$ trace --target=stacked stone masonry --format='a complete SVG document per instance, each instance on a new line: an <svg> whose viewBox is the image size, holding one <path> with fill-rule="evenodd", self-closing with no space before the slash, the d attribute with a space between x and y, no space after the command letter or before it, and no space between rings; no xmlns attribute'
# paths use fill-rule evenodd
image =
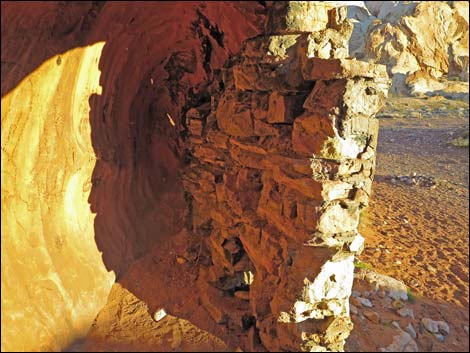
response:
<svg viewBox="0 0 470 353"><path fill-rule="evenodd" d="M267 350L341 351L352 327L349 315L349 298L353 281L354 255L362 250L364 240L357 231L361 209L367 206L374 174L378 124L374 116L384 104L390 83L384 66L348 59L348 40L353 27L346 18L345 8L335 8L323 2L274 2L264 34L246 41L241 53L229 61L211 85L211 102L189 109L185 115L189 134L187 144L191 160L184 176L184 183L192 213L192 231L204 239L211 254L211 263L201 269L197 282L202 294L202 303L216 322L230 326L237 325L249 331L250 341L261 343Z"/></svg>

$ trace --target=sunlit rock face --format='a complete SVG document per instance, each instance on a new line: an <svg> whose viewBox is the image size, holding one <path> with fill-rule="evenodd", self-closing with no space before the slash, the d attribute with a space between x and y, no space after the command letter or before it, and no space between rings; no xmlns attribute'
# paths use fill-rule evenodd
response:
<svg viewBox="0 0 470 353"><path fill-rule="evenodd" d="M91 142L88 98L90 94L100 93L98 63L104 43L100 42L88 47L77 48L53 57L45 62L2 98L1 112L2 122L2 350L57 350L65 346L76 335L83 334L99 308L104 304L115 275L106 270L94 240L93 222L95 215L91 213L87 200L91 189L91 176L96 160Z"/></svg>
<svg viewBox="0 0 470 353"><path fill-rule="evenodd" d="M348 2L348 17L354 22L354 29L351 41L351 56L363 59L372 59L387 66L393 78L391 92L398 94L418 94L442 89L446 86L440 80L447 77L468 82L469 68L469 5L467 1L366 1L362 2Z"/></svg>
<svg viewBox="0 0 470 353"><path fill-rule="evenodd" d="M115 276L121 275L135 259L183 227L188 211L178 174L184 150L180 141L182 126L180 115L185 105L230 55L237 52L242 41L258 32L264 7L256 3L236 4L204 3L118 3L79 2L16 3L2 2L2 306L2 350L60 350L85 334L93 318L104 303Z"/></svg>

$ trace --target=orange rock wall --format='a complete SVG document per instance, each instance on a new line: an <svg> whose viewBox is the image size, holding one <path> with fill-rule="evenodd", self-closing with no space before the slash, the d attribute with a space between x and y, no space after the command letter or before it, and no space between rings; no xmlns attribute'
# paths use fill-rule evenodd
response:
<svg viewBox="0 0 470 353"><path fill-rule="evenodd" d="M77 338L84 336L93 318L104 303L115 276L122 274L131 263L154 245L181 229L187 213L182 186L176 177L183 149L178 141L181 128L180 113L192 89L210 79L213 69L221 66L229 55L237 52L244 39L257 33L263 7L256 3L243 4L202 2L183 3L89 2L2 2L2 112L2 350L61 350ZM174 125L170 123L167 114L173 118Z"/></svg>
<svg viewBox="0 0 470 353"><path fill-rule="evenodd" d="M383 103L389 83L384 67L346 59L351 26L343 11L318 2L281 2L273 4L264 34L260 36L267 8L255 2L120 2L26 3L2 2L2 350L60 350L85 334L93 317L104 302L115 275L118 279L135 260L185 227L204 240L212 259L199 271L198 283L203 304L216 322L249 330L252 341L270 349L319 349L340 350L350 330L348 299L352 282L353 256L362 247L362 237L356 232L360 209L367 205L374 169L377 123L373 117Z"/></svg>

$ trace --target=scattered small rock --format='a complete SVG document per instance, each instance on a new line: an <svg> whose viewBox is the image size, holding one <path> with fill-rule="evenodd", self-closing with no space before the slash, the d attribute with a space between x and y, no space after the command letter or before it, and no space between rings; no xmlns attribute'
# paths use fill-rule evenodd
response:
<svg viewBox="0 0 470 353"><path fill-rule="evenodd" d="M418 347L416 343L412 337L407 332L401 331L399 335L393 337L393 342L388 346L384 348L380 348L380 352L418 352Z"/></svg>
<svg viewBox="0 0 470 353"><path fill-rule="evenodd" d="M377 312L370 310L364 310L363 313L366 318L375 323L379 323L380 321L380 317Z"/></svg>
<svg viewBox="0 0 470 353"><path fill-rule="evenodd" d="M351 304L357 307L361 306L361 304L357 297L350 297L350 304Z"/></svg>
<svg viewBox="0 0 470 353"><path fill-rule="evenodd" d="M362 269L354 274L355 278L362 279L366 280L369 283L377 283L383 288L381 289L387 290L387 295L391 298L396 300L400 300L400 299L404 301L408 300L407 287L403 282L388 276L380 274L368 269Z"/></svg>
<svg viewBox="0 0 470 353"><path fill-rule="evenodd" d="M424 328L428 331L432 333L437 334L439 333L445 335L449 334L450 330L449 325L444 321L435 321L431 319L427 318L422 318L421 322Z"/></svg>
<svg viewBox="0 0 470 353"><path fill-rule="evenodd" d="M398 322L394 321L391 323L392 326L396 328L401 330L401 328Z"/></svg>
<svg viewBox="0 0 470 353"><path fill-rule="evenodd" d="M417 338L417 334L412 324L410 323L409 323L405 330L408 333L414 338Z"/></svg>
<svg viewBox="0 0 470 353"><path fill-rule="evenodd" d="M466 325L463 327L466 334L468 335L469 333L469 327Z"/></svg>
<svg viewBox="0 0 470 353"><path fill-rule="evenodd" d="M357 297L359 298L356 298L362 306L370 308L374 306L373 305L369 299L365 298Z"/></svg>
<svg viewBox="0 0 470 353"><path fill-rule="evenodd" d="M404 308L404 304L399 300L394 300L391 304L393 308L398 310Z"/></svg>
<svg viewBox="0 0 470 353"><path fill-rule="evenodd" d="M384 298L386 296L386 292L384 290L380 290L378 293L378 295L380 298Z"/></svg>
<svg viewBox="0 0 470 353"><path fill-rule="evenodd" d="M350 312L355 315L358 315L358 311L357 307L351 304L350 305Z"/></svg>
<svg viewBox="0 0 470 353"><path fill-rule="evenodd" d="M439 328L439 332L445 335L448 335L450 331L449 325L444 321L437 321L438 327Z"/></svg>
<svg viewBox="0 0 470 353"><path fill-rule="evenodd" d="M421 321L422 324L424 328L428 331L432 333L437 333L439 332L439 328L436 321L432 320L428 318L423 318Z"/></svg>
<svg viewBox="0 0 470 353"><path fill-rule="evenodd" d="M163 319L167 315L166 311L162 308L160 308L160 309L156 311L153 317L156 322L157 322Z"/></svg>
<svg viewBox="0 0 470 353"><path fill-rule="evenodd" d="M357 291L353 290L352 289L351 296L354 298L356 298L361 296L361 293Z"/></svg>
<svg viewBox="0 0 470 353"><path fill-rule="evenodd" d="M398 310L397 309L397 313L402 317L412 317L410 318L414 319L414 313L412 309L404 307Z"/></svg>
<svg viewBox="0 0 470 353"><path fill-rule="evenodd" d="M403 175L393 175L385 176L385 179L390 181L393 184L400 182L410 186L419 186L423 187L436 188L437 183L434 177L430 177L422 175L418 175L414 171L411 176Z"/></svg>
<svg viewBox="0 0 470 353"><path fill-rule="evenodd" d="M434 334L434 335L439 342L444 342L445 340L445 336L441 334Z"/></svg>

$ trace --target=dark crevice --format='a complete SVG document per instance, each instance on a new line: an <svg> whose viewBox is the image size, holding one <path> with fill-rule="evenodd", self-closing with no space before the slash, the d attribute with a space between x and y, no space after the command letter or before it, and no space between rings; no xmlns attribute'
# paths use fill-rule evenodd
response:
<svg viewBox="0 0 470 353"><path fill-rule="evenodd" d="M197 9L197 13L199 17L199 21L203 23L204 27L209 31L210 35L216 42L221 48L224 48L223 37L224 39L224 32L219 29L217 25L213 26L208 19L203 13L198 10Z"/></svg>
<svg viewBox="0 0 470 353"><path fill-rule="evenodd" d="M253 316L248 314L244 314L242 318L242 327L244 330L248 330L250 327L255 326L256 322L256 318Z"/></svg>
<svg viewBox="0 0 470 353"><path fill-rule="evenodd" d="M202 49L204 56L204 61L203 66L206 73L208 77L212 77L210 75L212 71L210 63L211 59L212 51L213 49L212 44L210 40L206 35L202 39Z"/></svg>

